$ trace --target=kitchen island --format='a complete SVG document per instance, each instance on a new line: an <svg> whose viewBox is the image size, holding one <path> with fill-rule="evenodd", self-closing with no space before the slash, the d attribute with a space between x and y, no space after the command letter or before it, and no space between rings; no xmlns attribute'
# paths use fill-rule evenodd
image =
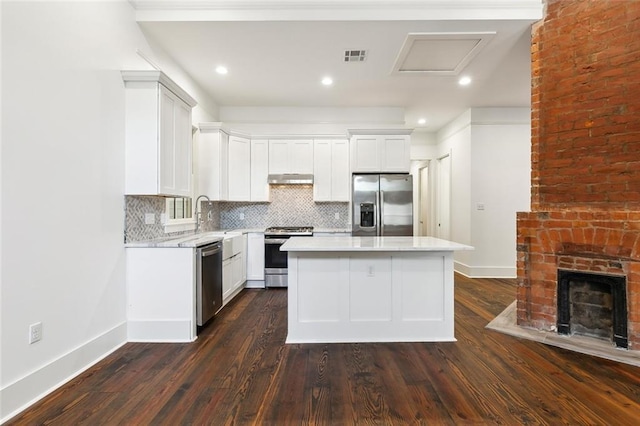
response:
<svg viewBox="0 0 640 426"><path fill-rule="evenodd" d="M457 250L473 250L471 246L430 237L357 237L344 236L316 238L291 237L280 249L288 252L288 332L286 343L392 342L421 342L454 341L454 289L453 252Z"/></svg>

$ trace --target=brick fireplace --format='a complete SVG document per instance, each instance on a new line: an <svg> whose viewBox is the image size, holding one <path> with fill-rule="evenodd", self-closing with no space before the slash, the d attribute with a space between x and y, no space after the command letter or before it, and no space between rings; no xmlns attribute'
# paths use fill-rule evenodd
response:
<svg viewBox="0 0 640 426"><path fill-rule="evenodd" d="M548 0L546 18L534 26L532 41L532 211L517 215L518 259L517 321L519 325L544 330L555 330L558 326L558 275L560 271L572 271L624 279L624 302L617 296L619 305L626 303L626 329L629 349L640 350L640 1ZM613 311L623 312L620 306Z"/></svg>

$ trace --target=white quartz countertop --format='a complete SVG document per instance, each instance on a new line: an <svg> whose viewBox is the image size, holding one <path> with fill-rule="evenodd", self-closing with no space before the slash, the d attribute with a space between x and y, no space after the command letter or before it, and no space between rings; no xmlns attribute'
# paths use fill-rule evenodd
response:
<svg viewBox="0 0 640 426"><path fill-rule="evenodd" d="M131 248L174 248L178 247L187 248L194 248L221 241L226 237L241 235L243 232L235 231L215 231L211 232L204 232L196 234L190 234L156 239L144 241L126 243L124 247Z"/></svg>
<svg viewBox="0 0 640 426"><path fill-rule="evenodd" d="M293 237L287 240L280 248L281 251L316 252L334 252L357 251L361 252L374 251L446 251L473 250L474 248L470 246L432 237L365 237L336 236L332 237Z"/></svg>

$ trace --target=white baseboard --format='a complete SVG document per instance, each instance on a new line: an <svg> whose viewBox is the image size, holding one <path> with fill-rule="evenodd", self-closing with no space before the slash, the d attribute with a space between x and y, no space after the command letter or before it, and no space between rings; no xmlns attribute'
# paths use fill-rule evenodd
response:
<svg viewBox="0 0 640 426"><path fill-rule="evenodd" d="M504 278L509 279L517 277L517 271L516 267L481 266L470 266L454 260L454 270L459 273L470 278Z"/></svg>
<svg viewBox="0 0 640 426"><path fill-rule="evenodd" d="M127 342L127 323L124 322L65 354L23 377L6 386L0 390L0 423L3 423L86 370L119 348Z"/></svg>
<svg viewBox="0 0 640 426"><path fill-rule="evenodd" d="M245 284L245 288L259 288L264 289L265 287L265 281L263 280L247 280Z"/></svg>
<svg viewBox="0 0 640 426"><path fill-rule="evenodd" d="M193 323L189 320L128 320L128 342L163 342L167 343L180 342L192 342L196 338L195 333L192 329Z"/></svg>

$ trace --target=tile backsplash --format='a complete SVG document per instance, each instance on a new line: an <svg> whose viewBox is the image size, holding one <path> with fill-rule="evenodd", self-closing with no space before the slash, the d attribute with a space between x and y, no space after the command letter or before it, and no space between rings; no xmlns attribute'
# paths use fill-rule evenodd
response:
<svg viewBox="0 0 640 426"><path fill-rule="evenodd" d="M346 229L349 224L349 205L345 202L314 203L312 185L271 185L270 190L270 203L228 202L212 202L210 206L206 201L201 202L202 216L204 220L201 226L201 231L212 231L222 229L254 228L261 229L271 226L311 226L324 229ZM194 232L188 231L166 234L160 218L165 211L165 198L157 196L138 196L126 195L125 200L125 242L142 241ZM154 224L145 224L146 213L154 213L155 220Z"/></svg>
<svg viewBox="0 0 640 426"><path fill-rule="evenodd" d="M313 200L313 185L270 185L270 203L239 203L219 202L220 225L222 229L245 228L265 228L271 226L305 226L310 225L317 228L340 229L347 228L349 216L348 202L340 202L316 203ZM340 219L334 219L337 213ZM245 219L240 219L243 214Z"/></svg>

